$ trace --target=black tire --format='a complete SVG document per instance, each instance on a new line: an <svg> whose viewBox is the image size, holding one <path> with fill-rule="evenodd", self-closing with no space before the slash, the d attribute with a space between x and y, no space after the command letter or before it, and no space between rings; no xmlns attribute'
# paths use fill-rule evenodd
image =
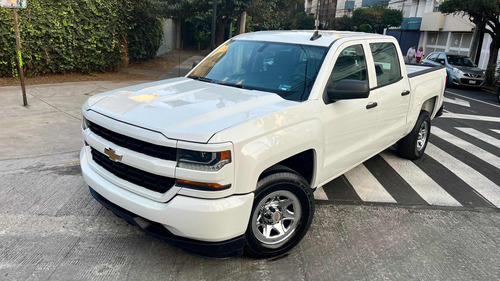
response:
<svg viewBox="0 0 500 281"><path fill-rule="evenodd" d="M245 255L255 258L266 258L283 254L289 251L300 242L310 227L314 214L314 199L312 191L307 181L293 170L283 166L268 169L274 172L269 174L259 180L251 213L250 218L245 235L246 241L244 249ZM277 209L265 208L277 202L290 202L284 199L289 199L292 204L283 206L273 206ZM273 228L280 225L284 231L283 237L278 231ZM283 214L287 212L298 217L292 220ZM266 237L264 227L269 227L272 229L269 233L270 237ZM265 223L257 223L263 220L271 220ZM276 211L268 217L269 212ZM273 229L277 235L272 236ZM271 199L276 197L278 201Z"/></svg>
<svg viewBox="0 0 500 281"><path fill-rule="evenodd" d="M430 116L428 112L422 111L420 114L414 127L410 133L398 142L398 151L401 156L406 159L415 160L419 158L424 154L429 138L431 125ZM425 130L425 137L421 133Z"/></svg>

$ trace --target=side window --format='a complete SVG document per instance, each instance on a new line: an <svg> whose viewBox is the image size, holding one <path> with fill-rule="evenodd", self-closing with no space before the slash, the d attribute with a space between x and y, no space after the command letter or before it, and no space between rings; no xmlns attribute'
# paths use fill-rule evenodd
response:
<svg viewBox="0 0 500 281"><path fill-rule="evenodd" d="M399 80L401 77L400 63L398 58L398 54L395 46L391 43L371 43L370 46L373 56L375 67L378 87L392 83Z"/></svg>
<svg viewBox="0 0 500 281"><path fill-rule="evenodd" d="M445 61L446 63L445 55L444 53L440 53L439 56L438 56L436 61L443 64Z"/></svg>
<svg viewBox="0 0 500 281"><path fill-rule="evenodd" d="M356 80L363 81L367 81L367 69L366 65L365 56L362 45L355 45L344 48L341 52L335 63L332 73L330 77L330 81L328 85L329 88L333 88L339 81L346 79Z"/></svg>
<svg viewBox="0 0 500 281"><path fill-rule="evenodd" d="M432 54L431 53L427 59L430 60L435 61L437 57L437 54L435 53Z"/></svg>

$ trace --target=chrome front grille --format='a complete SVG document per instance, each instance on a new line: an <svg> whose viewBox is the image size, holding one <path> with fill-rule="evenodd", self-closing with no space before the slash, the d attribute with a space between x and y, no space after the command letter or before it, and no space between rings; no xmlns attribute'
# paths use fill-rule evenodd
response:
<svg viewBox="0 0 500 281"><path fill-rule="evenodd" d="M105 128L90 121L88 121L89 125L88 126L91 131L97 135L121 147L147 155L165 160L176 161L176 148L158 145L150 143L120 134Z"/></svg>
<svg viewBox="0 0 500 281"><path fill-rule="evenodd" d="M481 78L481 75L478 74L464 73L464 76L474 78Z"/></svg>

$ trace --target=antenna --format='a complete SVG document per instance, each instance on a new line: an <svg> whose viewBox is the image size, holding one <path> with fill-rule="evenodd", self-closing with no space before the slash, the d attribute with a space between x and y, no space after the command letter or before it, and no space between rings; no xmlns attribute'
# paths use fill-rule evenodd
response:
<svg viewBox="0 0 500 281"><path fill-rule="evenodd" d="M317 0L316 14L315 27L315 31L310 39L310 41L312 41L316 40L321 37L323 36L318 32L319 28L319 12L320 0Z"/></svg>

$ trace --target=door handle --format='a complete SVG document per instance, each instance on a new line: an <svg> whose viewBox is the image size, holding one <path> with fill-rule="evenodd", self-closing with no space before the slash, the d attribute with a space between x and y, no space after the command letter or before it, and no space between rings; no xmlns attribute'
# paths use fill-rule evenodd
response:
<svg viewBox="0 0 500 281"><path fill-rule="evenodd" d="M370 109L376 107L378 105L377 102L370 102L370 103L366 105L366 109Z"/></svg>
<svg viewBox="0 0 500 281"><path fill-rule="evenodd" d="M405 96L410 94L410 90L408 90L403 92L402 91L401 96Z"/></svg>

